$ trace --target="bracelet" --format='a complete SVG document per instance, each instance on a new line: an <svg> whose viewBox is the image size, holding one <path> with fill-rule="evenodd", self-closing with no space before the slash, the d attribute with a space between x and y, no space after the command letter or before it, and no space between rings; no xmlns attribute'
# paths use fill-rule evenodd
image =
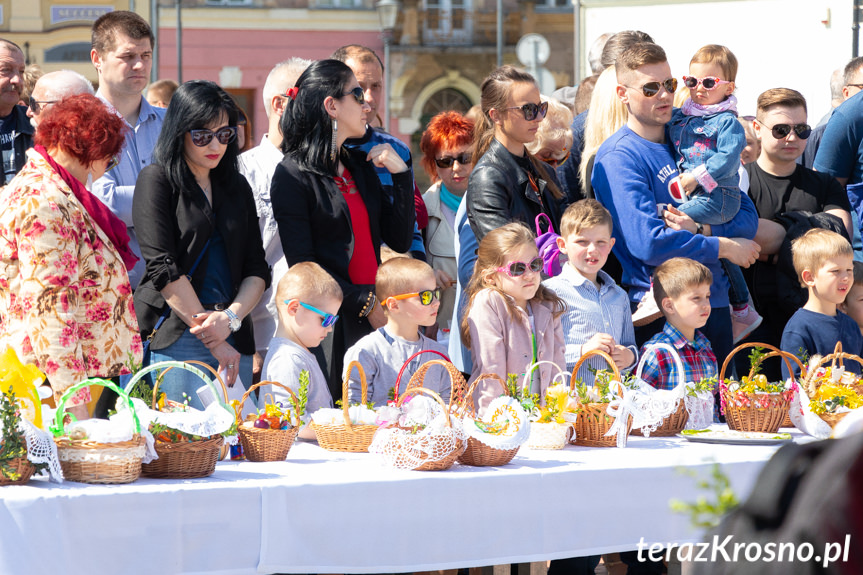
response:
<svg viewBox="0 0 863 575"><path fill-rule="evenodd" d="M365 318L369 316L373 310L376 303L376 296L374 291L370 291L366 301L363 307L359 313L359 318Z"/></svg>

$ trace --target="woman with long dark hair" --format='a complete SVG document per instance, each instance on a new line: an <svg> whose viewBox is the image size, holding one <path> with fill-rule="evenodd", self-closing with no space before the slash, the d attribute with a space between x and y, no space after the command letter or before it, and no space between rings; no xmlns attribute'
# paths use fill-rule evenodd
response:
<svg viewBox="0 0 863 575"><path fill-rule="evenodd" d="M229 95L211 81L193 81L183 84L171 99L154 153L153 163L142 170L138 178L133 201L133 217L147 271L134 295L142 336L151 338L147 362L197 359L227 373L227 385L233 385L239 374L245 387L251 385L252 357L255 351L251 322L245 318L258 301L270 278L264 254L251 188L238 170L237 109ZM192 407L202 407L194 391L203 383L181 370L171 370L161 385L169 398L183 402L185 393ZM161 316L165 321L156 329Z"/></svg>
<svg viewBox="0 0 863 575"><path fill-rule="evenodd" d="M346 349L362 337L385 323L383 312L375 297L374 286L382 241L398 253L410 250L414 220L413 181L407 165L388 144L376 145L368 153L343 147L345 139L363 137L371 108L365 103L363 91L350 68L338 60L321 60L308 67L288 93L288 101L280 124L285 158L275 170L272 185L272 205L287 263L291 265L305 261L316 261L339 283L345 296L334 331L322 344L323 357L319 356L334 399L341 397L342 360ZM386 168L393 176L394 195L390 199L384 194L374 166Z"/></svg>

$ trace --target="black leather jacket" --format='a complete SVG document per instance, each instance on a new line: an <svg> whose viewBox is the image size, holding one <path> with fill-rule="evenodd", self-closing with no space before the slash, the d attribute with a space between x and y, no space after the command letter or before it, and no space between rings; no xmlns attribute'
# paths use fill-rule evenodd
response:
<svg viewBox="0 0 863 575"><path fill-rule="evenodd" d="M535 178L539 192L534 191L526 170L520 166L516 158L505 146L495 139L486 152L479 160L470 176L466 197L468 218L473 231L479 242L490 231L513 221L520 221L526 223L530 229L535 231L535 218L542 212L546 213L552 221L555 231L559 232L564 200L554 198L547 188L546 179ZM557 183L554 171L550 169L545 171L549 179Z"/></svg>

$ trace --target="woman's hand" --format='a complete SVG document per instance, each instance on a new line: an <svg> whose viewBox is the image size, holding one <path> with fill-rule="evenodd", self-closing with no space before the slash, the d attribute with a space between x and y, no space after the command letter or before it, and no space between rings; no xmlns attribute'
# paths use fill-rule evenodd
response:
<svg viewBox="0 0 863 575"><path fill-rule="evenodd" d="M231 335L230 320L225 312L217 311L209 311L193 315L193 320L197 325L190 327L190 333L194 335L209 349L223 342Z"/></svg>
<svg viewBox="0 0 863 575"><path fill-rule="evenodd" d="M371 313L366 317L374 330L384 326L387 321L387 317L383 310L383 308L380 304L380 302L376 302L374 307Z"/></svg>
<svg viewBox="0 0 863 575"><path fill-rule="evenodd" d="M384 167L391 173L401 173L408 170L408 166L393 148L390 144L378 144L370 149L367 156L367 160L371 161L375 167Z"/></svg>
<svg viewBox="0 0 863 575"><path fill-rule="evenodd" d="M455 285L455 283L451 277L444 271L437 268L434 272L436 282L436 286L444 290Z"/></svg>
<svg viewBox="0 0 863 575"><path fill-rule="evenodd" d="M228 387L232 387L236 381L239 369L241 355L231 345L224 341L210 348L210 352L219 363L218 372L226 371L227 377L225 383Z"/></svg>

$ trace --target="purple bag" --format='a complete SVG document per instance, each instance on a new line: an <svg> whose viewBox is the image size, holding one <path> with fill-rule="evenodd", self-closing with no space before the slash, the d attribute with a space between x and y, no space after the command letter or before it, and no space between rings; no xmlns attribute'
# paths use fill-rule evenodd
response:
<svg viewBox="0 0 863 575"><path fill-rule="evenodd" d="M560 251L557 244L557 240L560 236L555 232L549 217L545 213L541 213L535 218L536 236L537 234L536 243L539 254L543 261L543 273L549 277L553 277L557 275L563 270L560 261ZM541 219L545 219L547 226L547 231L542 233Z"/></svg>

